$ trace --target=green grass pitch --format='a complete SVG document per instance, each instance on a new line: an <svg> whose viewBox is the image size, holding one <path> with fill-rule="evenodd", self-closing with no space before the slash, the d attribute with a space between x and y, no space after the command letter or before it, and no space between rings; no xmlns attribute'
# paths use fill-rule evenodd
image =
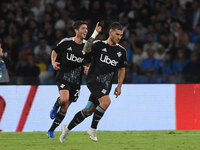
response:
<svg viewBox="0 0 200 150"><path fill-rule="evenodd" d="M97 131L98 142L93 142L89 137L86 132L77 132L73 131L69 133L65 142L60 144L59 137L62 132L55 132L56 139L48 139L46 133L47 132L0 132L0 150L200 150L200 130L177 130L175 131Z"/></svg>

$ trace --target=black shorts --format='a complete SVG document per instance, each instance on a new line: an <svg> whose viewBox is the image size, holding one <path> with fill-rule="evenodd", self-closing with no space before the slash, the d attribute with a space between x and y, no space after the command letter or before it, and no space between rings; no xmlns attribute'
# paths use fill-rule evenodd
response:
<svg viewBox="0 0 200 150"><path fill-rule="evenodd" d="M100 102L99 104L98 98L97 100L94 95L91 94L88 101L91 101L95 106L95 107L99 106ZM87 106L86 105L86 107L87 107Z"/></svg>
<svg viewBox="0 0 200 150"><path fill-rule="evenodd" d="M80 85L78 84L72 84L68 82L65 80L58 79L57 82L57 84L59 91L62 90L68 90L69 92L69 101L74 102L76 102L80 94Z"/></svg>
<svg viewBox="0 0 200 150"><path fill-rule="evenodd" d="M106 95L109 95L110 91L110 87L109 89L105 88L104 84L103 84L99 82L97 82L93 83L91 86L91 84L87 84L87 86L91 93L97 100L102 97Z"/></svg>

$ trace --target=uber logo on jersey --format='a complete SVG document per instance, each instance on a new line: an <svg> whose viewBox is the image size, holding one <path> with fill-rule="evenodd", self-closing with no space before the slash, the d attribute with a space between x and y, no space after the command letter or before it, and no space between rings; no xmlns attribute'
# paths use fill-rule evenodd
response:
<svg viewBox="0 0 200 150"><path fill-rule="evenodd" d="M110 59L107 55L105 55L101 54L100 61L106 63L107 64L111 64L112 66L116 66L118 62L118 61Z"/></svg>
<svg viewBox="0 0 200 150"><path fill-rule="evenodd" d="M85 58L77 57L73 54L71 54L71 55L67 53L67 54L66 58L71 61L81 63L82 63L84 59Z"/></svg>

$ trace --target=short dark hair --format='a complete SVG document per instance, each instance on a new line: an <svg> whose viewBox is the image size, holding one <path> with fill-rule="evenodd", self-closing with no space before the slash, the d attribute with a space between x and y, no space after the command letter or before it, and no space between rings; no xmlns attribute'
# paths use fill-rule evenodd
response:
<svg viewBox="0 0 200 150"><path fill-rule="evenodd" d="M110 24L110 29L115 30L115 29L122 30L123 30L123 26L118 22L114 22Z"/></svg>
<svg viewBox="0 0 200 150"><path fill-rule="evenodd" d="M81 25L85 24L88 25L88 22L86 21L79 20L77 21L73 24L73 28L74 30L77 29L78 30L81 26Z"/></svg>

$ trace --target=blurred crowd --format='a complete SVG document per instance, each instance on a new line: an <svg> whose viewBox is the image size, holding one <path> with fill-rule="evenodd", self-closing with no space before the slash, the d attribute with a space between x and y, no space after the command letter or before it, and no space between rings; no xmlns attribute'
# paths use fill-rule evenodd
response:
<svg viewBox="0 0 200 150"><path fill-rule="evenodd" d="M109 24L115 21L119 21L123 26L124 34L120 44L127 49L127 55L128 65L126 71L125 83L200 83L200 0L108 0L1 0L0 17L0 37L3 51L9 55L13 63L7 68L10 76L10 84L56 84L54 79L55 73L50 60L51 52L55 45L64 37L70 37L75 35L72 26L75 20L86 20L88 23L88 34L86 40L90 37L97 22L99 22L103 29L96 39L107 40L108 34Z"/></svg>

